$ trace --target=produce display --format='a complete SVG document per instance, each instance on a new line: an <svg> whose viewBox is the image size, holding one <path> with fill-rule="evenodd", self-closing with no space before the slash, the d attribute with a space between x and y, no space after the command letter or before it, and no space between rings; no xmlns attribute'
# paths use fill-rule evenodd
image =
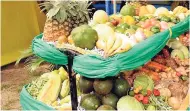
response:
<svg viewBox="0 0 190 111"><path fill-rule="evenodd" d="M134 70L128 71L123 71L118 74L118 76L101 79L92 79L81 76L77 74L77 92L79 103L79 107L83 108L87 110L175 110L180 109L187 108L187 106L182 106L188 102L185 98L187 98L188 94L189 76L189 64L190 60L189 58L189 54L186 57L186 53L189 53L188 49L185 45L185 43L179 42L181 41L176 39L174 40L170 40L165 48L159 53L149 62L142 66ZM71 110L71 103L69 82L68 78L68 74L62 66L60 68L49 73L45 73L39 78L30 83L27 87L27 90L31 96L36 99L45 103L59 110ZM180 50L177 52L174 50Z"/></svg>
<svg viewBox="0 0 190 111"><path fill-rule="evenodd" d="M89 51L94 54L95 53L104 57L108 57L120 53L125 52L129 50L135 45L157 33L161 32L173 26L182 20L189 15L189 10L181 6L176 7L173 12L163 7L156 8L152 5L143 5L138 2L133 2L129 3L122 7L120 13L114 14L109 16L105 11L101 10L97 10L94 14L91 20L89 20L88 9L88 2L84 1L82 2L70 1L65 4L61 2L52 2L54 1L41 4L45 7L44 9L48 10L47 16L48 18L44 30L43 40L49 43L53 42L55 46L59 49L64 49L73 50L82 54L88 54ZM73 12L74 8L70 7L76 7L80 12L79 16ZM50 4L53 8L48 8ZM84 23L86 25L80 25ZM54 26L47 25L49 24Z"/></svg>
<svg viewBox="0 0 190 111"><path fill-rule="evenodd" d="M142 4L139 2L131 2L122 7L121 11L117 14L109 15L103 10L97 10L90 21L89 17L88 2L86 1L66 1L68 2L60 1L50 1L42 4L43 10L47 10L47 20L44 28L44 32L42 40L50 44L52 44L57 48L61 50L71 50L83 54L91 54L100 55L104 58L128 51L131 49L137 44L147 39L153 35L168 29L186 18L190 14L189 10L181 6L176 7L172 12L163 7L156 8L152 5L146 4ZM122 71L114 77L96 78L93 79L82 76L79 74L76 75L76 80L78 103L78 109L91 110L173 110L186 110L188 106L189 90L189 64L190 60L189 51L189 32L185 32L176 39L169 39L166 46L155 56L150 61L139 67L133 70ZM44 74L37 79L28 84L26 88L27 92L35 99L44 103L58 110L72 110L71 106L70 85L67 71L62 66L58 69Z"/></svg>

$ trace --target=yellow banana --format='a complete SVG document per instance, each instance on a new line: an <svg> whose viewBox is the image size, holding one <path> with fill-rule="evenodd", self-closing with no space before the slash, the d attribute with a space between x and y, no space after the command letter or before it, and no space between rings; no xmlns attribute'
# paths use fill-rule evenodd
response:
<svg viewBox="0 0 190 111"><path fill-rule="evenodd" d="M115 36L110 36L106 43L106 47L105 52L106 53L111 49L115 42L116 38Z"/></svg>
<svg viewBox="0 0 190 111"><path fill-rule="evenodd" d="M115 42L113 46L107 53L107 55L109 55L117 49L122 45L122 41L121 37L117 36L116 35L116 39Z"/></svg>
<svg viewBox="0 0 190 111"><path fill-rule="evenodd" d="M59 105L58 101L57 100L55 101L50 105L54 107Z"/></svg>
<svg viewBox="0 0 190 111"><path fill-rule="evenodd" d="M69 94L70 90L69 80L67 79L63 81L65 82L62 83L62 86L60 94L61 98L63 98L67 96Z"/></svg>
<svg viewBox="0 0 190 111"><path fill-rule="evenodd" d="M110 54L110 56L111 56L117 53L121 53L129 50L130 48L131 50L132 45L131 47L130 39L126 37L122 36L121 35L122 40L122 44L117 50Z"/></svg>
<svg viewBox="0 0 190 111"><path fill-rule="evenodd" d="M68 95L67 96L60 100L60 103L61 105L65 103L69 103L71 101L71 97L72 96Z"/></svg>
<svg viewBox="0 0 190 111"><path fill-rule="evenodd" d="M105 50L106 44L103 40L99 39L96 43L96 47L99 49L101 49Z"/></svg>

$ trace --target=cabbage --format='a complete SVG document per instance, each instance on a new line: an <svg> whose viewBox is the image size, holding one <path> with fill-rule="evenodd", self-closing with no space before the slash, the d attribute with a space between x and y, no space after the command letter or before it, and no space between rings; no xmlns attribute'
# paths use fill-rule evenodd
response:
<svg viewBox="0 0 190 111"><path fill-rule="evenodd" d="M133 97L126 95L128 96L122 96L124 97L120 98L117 104L117 110L120 111L135 110L144 110L144 106L138 101Z"/></svg>
<svg viewBox="0 0 190 111"><path fill-rule="evenodd" d="M154 87L154 82L153 81L149 76L145 75L139 75L139 77L138 75L134 81L134 87L135 89L139 87L142 87L142 90L140 91L141 93L146 95L147 94L147 90L148 90L152 91Z"/></svg>

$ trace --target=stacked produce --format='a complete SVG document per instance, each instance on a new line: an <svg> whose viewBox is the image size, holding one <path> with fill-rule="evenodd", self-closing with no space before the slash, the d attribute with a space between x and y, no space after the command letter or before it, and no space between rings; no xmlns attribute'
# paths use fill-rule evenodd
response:
<svg viewBox="0 0 190 111"><path fill-rule="evenodd" d="M71 102L70 91L70 87L69 83L68 74L63 67L61 67L57 70L55 70L51 72L47 73L46 73L42 75L38 78L30 83L26 88L26 89L28 92L33 98L38 100L46 104L55 108L55 109L62 110L71 110ZM79 76L77 76L77 93L79 97L81 93L81 91L80 93L78 82L79 84Z"/></svg>
<svg viewBox="0 0 190 111"><path fill-rule="evenodd" d="M119 53L125 52L131 49L135 45L150 37L155 34L163 31L173 26L182 20L189 15L189 10L185 8L180 6L176 8L173 12L163 7L157 8L157 9L152 5L143 5L136 2L135 3L131 2L130 4L126 4L121 10L120 13L108 16L106 12L102 10L98 10L94 13L93 17L89 22L89 23L84 25L80 25L72 30L70 35L69 35L67 40L63 39L58 39L53 41L58 41L55 46L60 49L68 49L73 50L82 54L86 54L85 51L98 54L105 57L112 56Z"/></svg>
<svg viewBox="0 0 190 111"><path fill-rule="evenodd" d="M47 15L48 19L44 28L43 40L47 42L53 42L58 49L63 50L72 50L84 54L96 54L105 57L113 56L113 55L125 52L131 49L132 47L146 39L175 25L189 15L189 10L181 6L176 7L173 12L163 7L157 8L157 9L152 5L146 5L135 2L128 3L121 9L120 13L109 16L104 10L97 10L94 14L92 19L88 22L88 7L89 5L87 1L80 2L73 0L75 1L52 1L41 4L48 11ZM77 94L79 101L79 107L83 108L86 110L174 110L181 109L186 110L188 101L189 67L189 32L187 32L179 36L179 39L170 39L165 47L154 57L147 63L137 69L128 71L121 71L117 76L100 79L91 79L77 75ZM70 89L68 75L64 68L60 67L59 69L45 74L29 84L26 88L30 95L34 98L58 110L71 110L71 102Z"/></svg>

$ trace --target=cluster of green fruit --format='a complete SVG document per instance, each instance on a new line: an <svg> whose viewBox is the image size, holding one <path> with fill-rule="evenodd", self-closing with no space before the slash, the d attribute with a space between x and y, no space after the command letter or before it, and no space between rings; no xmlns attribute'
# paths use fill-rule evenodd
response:
<svg viewBox="0 0 190 111"><path fill-rule="evenodd" d="M127 81L121 78L111 78L99 79L95 79L95 80L83 77L81 77L79 81L79 86L82 93L83 93L82 98L80 104L80 106L86 110L115 110L117 106L117 103L120 97L127 95L129 91L130 87ZM91 93L92 92L94 93Z"/></svg>

